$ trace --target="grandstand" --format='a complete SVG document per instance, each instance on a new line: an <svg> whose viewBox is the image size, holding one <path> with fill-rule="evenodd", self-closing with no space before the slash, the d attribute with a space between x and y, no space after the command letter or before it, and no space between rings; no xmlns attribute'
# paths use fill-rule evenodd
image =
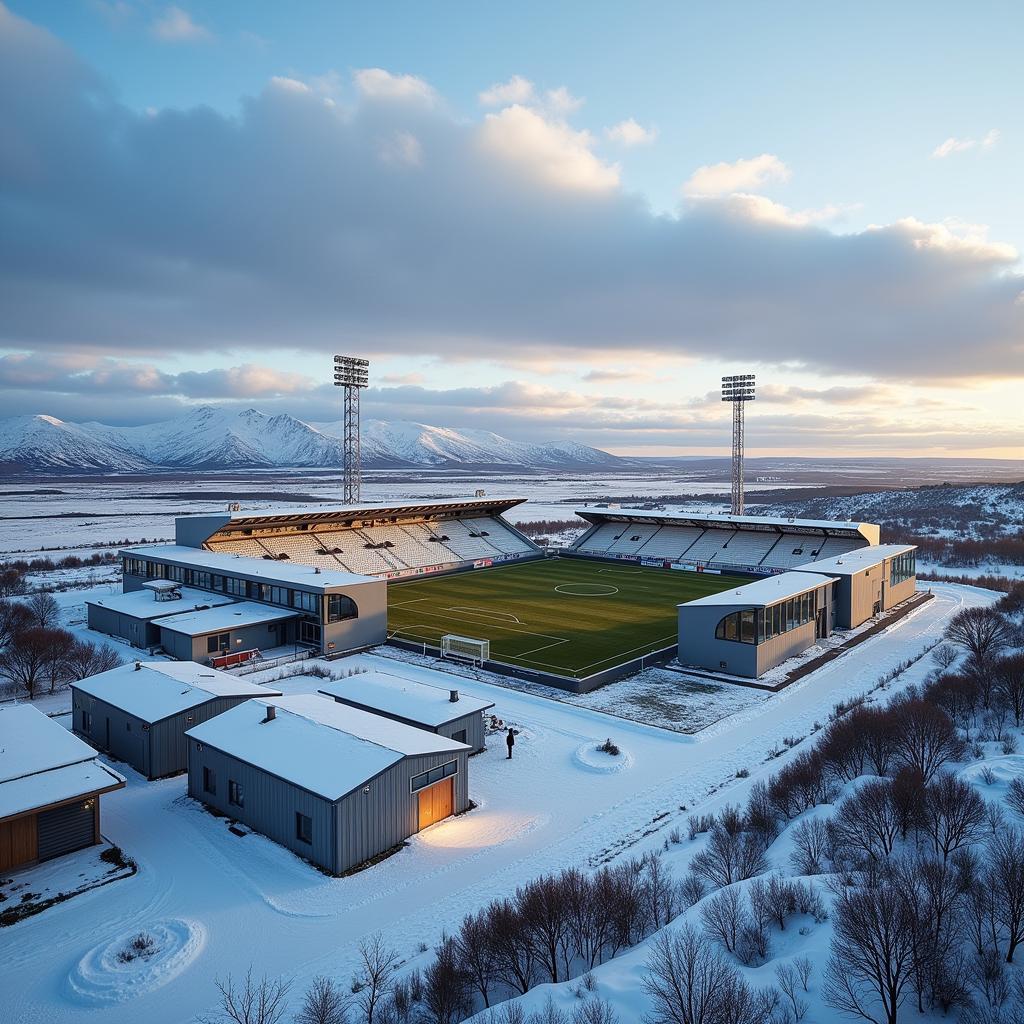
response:
<svg viewBox="0 0 1024 1024"><path fill-rule="evenodd" d="M289 561L337 571L394 579L541 557L543 552L501 517L524 499L442 499L431 503L329 507L272 511L236 511L223 514L183 517L176 522L177 545L264 560Z"/></svg>
<svg viewBox="0 0 1024 1024"><path fill-rule="evenodd" d="M585 507L576 511L592 527L569 548L570 556L632 561L647 565L680 566L691 568L767 575L778 573L822 559L832 558L879 542L879 528L875 524L682 512L660 512L642 509Z"/></svg>

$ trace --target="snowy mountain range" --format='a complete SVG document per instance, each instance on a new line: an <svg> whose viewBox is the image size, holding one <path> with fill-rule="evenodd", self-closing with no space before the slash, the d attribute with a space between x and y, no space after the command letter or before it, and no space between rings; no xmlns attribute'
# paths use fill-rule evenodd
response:
<svg viewBox="0 0 1024 1024"><path fill-rule="evenodd" d="M0 421L0 467L25 471L96 471L139 472L158 469L216 469L337 466L342 462L342 423L309 424L287 414L267 415L253 409L238 412L205 405L168 421L130 427L114 427L95 422L70 423L45 415L11 417ZM451 429L404 421L364 420L361 427L362 460L365 468L392 468L482 466L541 468L599 468L626 465L629 461L574 442L520 443L487 431Z"/></svg>

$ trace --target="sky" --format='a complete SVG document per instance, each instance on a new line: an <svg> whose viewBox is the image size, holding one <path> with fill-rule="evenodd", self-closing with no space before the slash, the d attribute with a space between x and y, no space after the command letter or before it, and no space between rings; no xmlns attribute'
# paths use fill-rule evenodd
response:
<svg viewBox="0 0 1024 1024"><path fill-rule="evenodd" d="M288 413L314 423L340 418L330 378L333 352L372 360L363 416L496 431L519 440L575 440L621 454L722 454L728 451L729 409L718 397L722 374L757 373L758 397L746 416L749 455L1024 457L1021 387L1024 376L1024 129L1021 125L1024 9L1015 3L516 3L167 2L137 0L0 0L0 413L126 424L164 420L202 402Z"/></svg>

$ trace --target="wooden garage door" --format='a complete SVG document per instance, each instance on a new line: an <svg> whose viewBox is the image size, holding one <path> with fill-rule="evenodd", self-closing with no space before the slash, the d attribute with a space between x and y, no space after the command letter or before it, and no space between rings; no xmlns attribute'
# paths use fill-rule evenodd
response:
<svg viewBox="0 0 1024 1024"><path fill-rule="evenodd" d="M0 872L36 860L36 823L34 814L0 824Z"/></svg>
<svg viewBox="0 0 1024 1024"><path fill-rule="evenodd" d="M447 778L420 791L418 795L419 805L419 828L422 829L451 815L454 809L454 778Z"/></svg>
<svg viewBox="0 0 1024 1024"><path fill-rule="evenodd" d="M92 845L95 841L95 816L93 800L76 803L38 813L37 853L38 859L42 861Z"/></svg>

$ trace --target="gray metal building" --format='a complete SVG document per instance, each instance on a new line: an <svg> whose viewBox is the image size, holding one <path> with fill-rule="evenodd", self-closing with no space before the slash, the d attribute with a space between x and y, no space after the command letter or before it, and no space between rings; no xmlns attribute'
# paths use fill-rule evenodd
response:
<svg viewBox="0 0 1024 1024"><path fill-rule="evenodd" d="M912 597L916 591L916 546L888 544L865 547L834 557L805 564L799 567L803 571L819 573L836 578L836 624L841 628L852 628Z"/></svg>
<svg viewBox="0 0 1024 1024"><path fill-rule="evenodd" d="M254 697L280 696L280 692L189 661L177 662L136 662L72 683L73 730L94 746L129 764L148 779L160 778L185 771L187 767L187 749L186 730Z"/></svg>
<svg viewBox="0 0 1024 1024"><path fill-rule="evenodd" d="M493 707L495 703L464 694L452 686L459 678L430 670L417 670L422 674L428 673L436 685L380 672L366 672L327 682L318 691L341 703L370 712L468 744L474 754L485 749L484 712Z"/></svg>
<svg viewBox="0 0 1024 1024"><path fill-rule="evenodd" d="M127 640L132 646L142 649L151 649L160 646L160 630L157 620L171 615L233 603L233 597L178 586L171 593L158 593L148 588L86 600L88 624L90 629Z"/></svg>
<svg viewBox="0 0 1024 1024"><path fill-rule="evenodd" d="M333 874L341 874L400 845L407 837L443 818L468 809L468 745L314 695L298 695L279 698L250 700L188 731L188 794L273 840Z"/></svg>
<svg viewBox="0 0 1024 1024"><path fill-rule="evenodd" d="M287 609L247 601L166 616L155 622L160 634L160 647L170 656L178 659L207 663L221 655L252 650L270 650L288 644L289 628L298 617L298 613Z"/></svg>
<svg viewBox="0 0 1024 1024"><path fill-rule="evenodd" d="M833 589L836 583L830 576L810 572L784 572L678 606L678 663L735 675L755 678L814 644L817 639L829 636L834 625Z"/></svg>

